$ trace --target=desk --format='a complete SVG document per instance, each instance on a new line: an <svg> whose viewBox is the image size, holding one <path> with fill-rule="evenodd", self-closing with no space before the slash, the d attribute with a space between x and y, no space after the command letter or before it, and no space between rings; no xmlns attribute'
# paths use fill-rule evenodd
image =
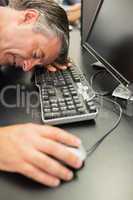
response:
<svg viewBox="0 0 133 200"><path fill-rule="evenodd" d="M10 199L15 200L71 200L71 199L76 200L86 199L95 200L133 200L133 188L132 190L133 181L132 177L133 173L133 119L123 116L121 123L117 129L109 136L87 160L84 168L78 173L78 177L69 183L66 183L55 189L47 188L18 175L14 175L6 173L0 173L0 200L6 200ZM116 116L111 110L104 109L100 112L95 124L93 121L81 123L77 123L66 125L60 126L76 135L80 136L84 144L85 148L91 147L112 125ZM80 50L80 39L79 32L75 30L71 35L72 44L71 44L70 53L75 62L79 65L88 78L93 72L93 70L88 63L93 63L95 60L83 51ZM34 116L30 113L26 114L26 108L12 109L6 110L1 104L1 125L16 123L22 123L31 121L33 122L42 123L39 115ZM26 85L29 92L35 89L33 85L28 83L31 75L22 73L22 81L16 71L16 80L24 84L23 80L26 78L27 82ZM110 86L110 80L106 79L104 83L101 83L100 87L106 86ZM12 91L11 94L7 94L11 102L15 102ZM117 84L113 79L112 89L116 83ZM8 86L8 81L5 82ZM9 82L13 82L13 79ZM37 108L36 112L39 112Z"/></svg>

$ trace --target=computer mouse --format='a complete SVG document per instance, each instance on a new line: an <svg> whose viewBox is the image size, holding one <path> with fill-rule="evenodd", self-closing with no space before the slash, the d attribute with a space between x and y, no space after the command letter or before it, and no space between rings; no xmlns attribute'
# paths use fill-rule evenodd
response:
<svg viewBox="0 0 133 200"><path fill-rule="evenodd" d="M82 168L83 168L83 167L85 163L85 161L87 157L87 153L83 145L81 144L79 148L69 147L67 147L69 150L70 151L75 154L75 155L79 157L79 158L83 163L83 164L80 169ZM70 169L74 171L80 170L78 169L76 169L71 167Z"/></svg>
<svg viewBox="0 0 133 200"><path fill-rule="evenodd" d="M86 158L87 154L87 153L84 147L83 148L83 144L82 146L81 144L79 148L69 147L67 147L69 150L77 156L78 156L80 160L84 162Z"/></svg>

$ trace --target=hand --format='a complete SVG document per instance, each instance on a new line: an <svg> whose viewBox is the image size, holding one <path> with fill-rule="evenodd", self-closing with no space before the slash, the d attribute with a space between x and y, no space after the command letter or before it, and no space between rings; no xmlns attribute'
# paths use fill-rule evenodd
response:
<svg viewBox="0 0 133 200"><path fill-rule="evenodd" d="M58 70L63 70L67 69L67 68L72 66L72 64L68 59L67 63L63 64L63 65L56 63L50 64L45 67L46 69L47 67L48 71L54 72Z"/></svg>
<svg viewBox="0 0 133 200"><path fill-rule="evenodd" d="M19 173L35 180L43 184L51 187L55 187L59 185L61 180L68 181L72 179L73 173L57 160L60 160L70 166L74 168L81 168L82 162L77 157L66 148L65 144L77 147L80 145L80 141L77 137L67 133L63 130L55 127L43 125L38 125L28 123L30 124L17 125L6 127L0 129L0 170Z"/></svg>
<svg viewBox="0 0 133 200"><path fill-rule="evenodd" d="M69 6L68 11L67 9L67 14L69 22L72 23L73 23L79 19L81 15L81 5L82 4L79 3Z"/></svg>

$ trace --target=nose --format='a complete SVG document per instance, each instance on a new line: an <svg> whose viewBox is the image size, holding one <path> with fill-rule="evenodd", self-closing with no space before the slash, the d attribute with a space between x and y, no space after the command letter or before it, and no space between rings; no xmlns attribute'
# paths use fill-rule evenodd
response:
<svg viewBox="0 0 133 200"><path fill-rule="evenodd" d="M29 60L24 60L23 65L22 67L24 71L29 71L30 70L36 65L40 63L38 60L28 59Z"/></svg>

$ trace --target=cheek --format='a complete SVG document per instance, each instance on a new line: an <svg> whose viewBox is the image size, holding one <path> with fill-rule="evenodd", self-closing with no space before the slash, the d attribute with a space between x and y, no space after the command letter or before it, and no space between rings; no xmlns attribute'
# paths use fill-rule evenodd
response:
<svg viewBox="0 0 133 200"><path fill-rule="evenodd" d="M0 54L0 64L6 64L14 62L13 61L13 57L11 55L5 54Z"/></svg>
<svg viewBox="0 0 133 200"><path fill-rule="evenodd" d="M48 49L47 52L48 50L48 54L46 58L45 57L45 62L46 64L50 64L54 62L57 58L59 55L59 51L58 53L56 48L52 48L54 49Z"/></svg>
<svg viewBox="0 0 133 200"><path fill-rule="evenodd" d="M21 44L20 48L16 49L18 50L18 55L22 56L22 58L31 58L33 50L35 49L35 46L34 41L28 38L26 39L28 40L24 40Z"/></svg>
<svg viewBox="0 0 133 200"><path fill-rule="evenodd" d="M0 64L3 59L4 61L4 55L0 54Z"/></svg>
<svg viewBox="0 0 133 200"><path fill-rule="evenodd" d="M60 52L60 49L58 45L56 45L54 46L50 48L49 47L49 51L48 62L50 63L54 62L58 57Z"/></svg>

